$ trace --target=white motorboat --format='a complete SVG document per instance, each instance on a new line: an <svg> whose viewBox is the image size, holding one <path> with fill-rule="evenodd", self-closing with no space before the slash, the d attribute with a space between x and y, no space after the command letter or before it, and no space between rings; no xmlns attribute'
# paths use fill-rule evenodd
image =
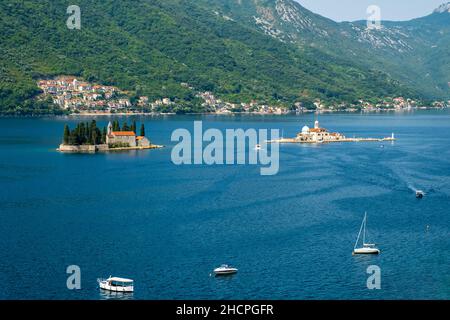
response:
<svg viewBox="0 0 450 320"><path fill-rule="evenodd" d="M425 193L421 190L417 190L416 193L416 198L421 199L424 197Z"/></svg>
<svg viewBox="0 0 450 320"><path fill-rule="evenodd" d="M354 248L353 253L354 255L359 254L380 254L380 250L378 248L377 249L375 244L366 243L366 230L367 218L367 214L366 212L358 235ZM357 248L361 234L362 232L363 234L363 240L362 247Z"/></svg>
<svg viewBox="0 0 450 320"><path fill-rule="evenodd" d="M104 290L106 290L114 292L118 292L129 293L134 292L134 281L130 279L121 278L117 277L111 277L111 276L107 279L100 279L98 280L100 288Z"/></svg>
<svg viewBox="0 0 450 320"><path fill-rule="evenodd" d="M261 148L262 148L260 144L258 144L255 146L255 150L261 150Z"/></svg>
<svg viewBox="0 0 450 320"><path fill-rule="evenodd" d="M215 275L229 275L237 273L238 269L231 267L227 265L223 265L215 269L214 270Z"/></svg>

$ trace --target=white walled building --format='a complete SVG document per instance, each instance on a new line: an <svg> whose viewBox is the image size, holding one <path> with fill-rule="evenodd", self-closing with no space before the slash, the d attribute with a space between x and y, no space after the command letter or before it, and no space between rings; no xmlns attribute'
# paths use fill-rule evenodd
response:
<svg viewBox="0 0 450 320"><path fill-rule="evenodd" d="M319 126L319 121L315 121L314 129L310 129L307 125L303 127L301 132L297 135L296 139L300 141L309 142L320 142L333 141L337 141L345 139L345 136L339 133L331 133L326 129Z"/></svg>

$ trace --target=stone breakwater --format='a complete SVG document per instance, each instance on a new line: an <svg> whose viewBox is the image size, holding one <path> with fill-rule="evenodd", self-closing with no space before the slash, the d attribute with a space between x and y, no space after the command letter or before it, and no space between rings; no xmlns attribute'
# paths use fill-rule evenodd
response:
<svg viewBox="0 0 450 320"><path fill-rule="evenodd" d="M61 144L57 150L57 151L65 153L86 153L109 152L119 151L136 150L142 150L157 149L162 148L165 146L157 145L151 145L143 147L130 147L110 148L107 144L93 145L69 145Z"/></svg>

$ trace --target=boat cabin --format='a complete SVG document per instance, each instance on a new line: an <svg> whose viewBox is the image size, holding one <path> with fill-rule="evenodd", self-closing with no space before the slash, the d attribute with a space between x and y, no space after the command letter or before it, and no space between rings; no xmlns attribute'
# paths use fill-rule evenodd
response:
<svg viewBox="0 0 450 320"><path fill-rule="evenodd" d="M121 278L117 277L109 277L108 279L99 281L100 288L106 290L118 292L133 292L134 290L134 281L130 279Z"/></svg>

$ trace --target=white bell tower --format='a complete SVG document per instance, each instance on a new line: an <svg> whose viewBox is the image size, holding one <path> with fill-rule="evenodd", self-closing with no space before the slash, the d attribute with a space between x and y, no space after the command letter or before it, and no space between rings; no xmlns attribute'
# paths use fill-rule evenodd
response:
<svg viewBox="0 0 450 320"><path fill-rule="evenodd" d="M320 121L316 120L314 126L315 129L318 129L319 127L319 122Z"/></svg>

